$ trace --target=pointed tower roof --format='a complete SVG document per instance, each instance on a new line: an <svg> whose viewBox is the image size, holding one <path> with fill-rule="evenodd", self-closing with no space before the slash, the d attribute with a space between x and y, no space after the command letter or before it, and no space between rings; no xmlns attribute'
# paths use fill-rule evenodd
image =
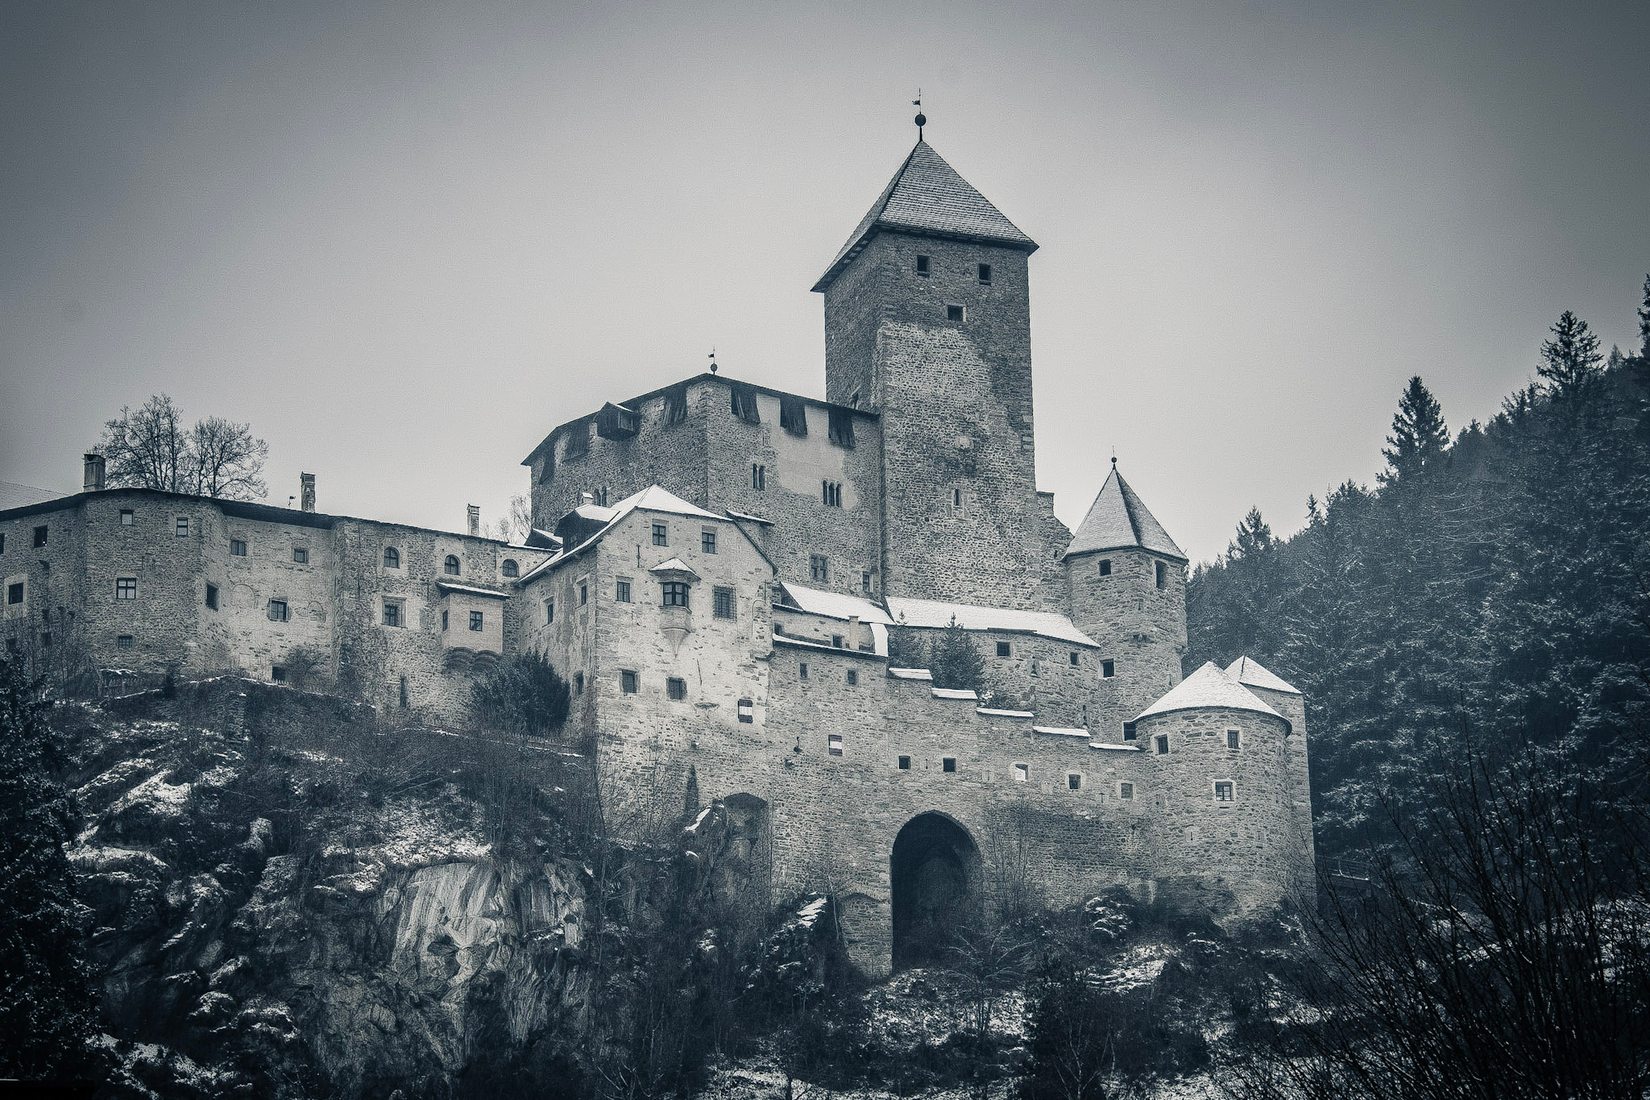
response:
<svg viewBox="0 0 1650 1100"><path fill-rule="evenodd" d="M1138 715L1137 719L1177 711L1208 708L1251 711L1282 719L1284 717L1230 677L1210 660Z"/></svg>
<svg viewBox="0 0 1650 1100"><path fill-rule="evenodd" d="M1118 472L1114 462L1112 470L1065 552L1065 557L1083 553L1117 549L1139 548L1183 561L1188 558Z"/></svg>
<svg viewBox="0 0 1650 1100"><path fill-rule="evenodd" d="M1246 687L1250 687L1297 695L1302 694L1299 690L1249 657L1245 656L1239 658L1226 668L1227 675Z"/></svg>
<svg viewBox="0 0 1650 1100"><path fill-rule="evenodd" d="M822 292L881 229L998 244L1033 252L1038 246L949 165L930 145L920 139L812 290Z"/></svg>

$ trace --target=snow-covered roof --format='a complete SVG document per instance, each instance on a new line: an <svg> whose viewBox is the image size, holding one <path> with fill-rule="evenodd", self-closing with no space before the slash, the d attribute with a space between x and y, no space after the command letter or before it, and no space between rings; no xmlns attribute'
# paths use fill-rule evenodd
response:
<svg viewBox="0 0 1650 1100"><path fill-rule="evenodd" d="M1206 663L1137 716L1137 720L1156 715L1177 711L1197 709L1221 709L1251 711L1282 719L1281 715L1233 679L1211 661Z"/></svg>
<svg viewBox="0 0 1650 1100"><path fill-rule="evenodd" d="M442 590L483 596L500 599L509 599L509 593L501 591L445 581L436 581L437 587Z"/></svg>
<svg viewBox="0 0 1650 1100"><path fill-rule="evenodd" d="M603 523L602 527L576 546L563 548L562 552L542 562L520 578L520 583L524 583L581 552L598 541L619 522L632 512L639 510L681 515L693 518L724 520L728 518L698 507L655 484L620 501L610 508L591 504L581 505L573 511L581 517Z"/></svg>
<svg viewBox="0 0 1650 1100"><path fill-rule="evenodd" d="M981 707L976 707L977 713L982 715L1023 719L1031 719L1035 717L1034 712L1021 710Z"/></svg>
<svg viewBox="0 0 1650 1100"><path fill-rule="evenodd" d="M977 701L978 697L976 692L970 689L954 689L935 687L930 688L932 697L943 699Z"/></svg>
<svg viewBox="0 0 1650 1100"><path fill-rule="evenodd" d="M1139 548L1184 561L1188 558L1118 472L1115 465L1065 551L1065 556L1115 549Z"/></svg>
<svg viewBox="0 0 1650 1100"><path fill-rule="evenodd" d="M901 668L890 667L887 674L895 679L932 681L932 672L927 669Z"/></svg>
<svg viewBox="0 0 1650 1100"><path fill-rule="evenodd" d="M774 521L749 513L732 509L728 509L726 514L731 518L738 520L743 520L768 526L772 526Z"/></svg>
<svg viewBox="0 0 1650 1100"><path fill-rule="evenodd" d="M1028 633L1097 649L1099 645L1076 626L1067 616L1056 613L994 608L921 599L890 597L886 600L888 613L896 624L919 628L945 628L955 618L958 625L968 630Z"/></svg>
<svg viewBox="0 0 1650 1100"><path fill-rule="evenodd" d="M1080 737L1087 741L1091 733L1085 728L1044 726L1033 725L1033 732L1045 735L1069 737Z"/></svg>
<svg viewBox="0 0 1650 1100"><path fill-rule="evenodd" d="M725 517L698 507L655 484L620 501L614 508L615 513L622 513L634 509L671 513L694 517L721 520Z"/></svg>
<svg viewBox="0 0 1650 1100"><path fill-rule="evenodd" d="M871 601L859 597L805 587L789 582L780 582L789 603L803 612L844 620L859 618L862 622L892 625L892 621L882 607Z"/></svg>
<svg viewBox="0 0 1650 1100"><path fill-rule="evenodd" d="M1245 656L1238 659L1225 669L1227 675L1242 685L1290 694L1301 695L1300 691L1252 659Z"/></svg>
<svg viewBox="0 0 1650 1100"><path fill-rule="evenodd" d="M696 578L700 575L678 557L672 557L648 569L650 573L659 574L673 573L691 576Z"/></svg>

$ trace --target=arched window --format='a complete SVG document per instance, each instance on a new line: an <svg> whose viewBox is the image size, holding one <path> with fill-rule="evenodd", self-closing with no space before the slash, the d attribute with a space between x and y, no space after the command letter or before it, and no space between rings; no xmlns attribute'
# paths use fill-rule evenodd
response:
<svg viewBox="0 0 1650 1100"><path fill-rule="evenodd" d="M502 564L502 575L506 577L513 578L519 576L519 567L517 561L513 559L505 559Z"/></svg>
<svg viewBox="0 0 1650 1100"><path fill-rule="evenodd" d="M449 554L444 559L443 569L445 574L455 576L460 574L460 564L457 556Z"/></svg>
<svg viewBox="0 0 1650 1100"><path fill-rule="evenodd" d="M394 569L400 567L400 557L399 550L394 546L384 548L383 555L383 564L385 568L390 568Z"/></svg>

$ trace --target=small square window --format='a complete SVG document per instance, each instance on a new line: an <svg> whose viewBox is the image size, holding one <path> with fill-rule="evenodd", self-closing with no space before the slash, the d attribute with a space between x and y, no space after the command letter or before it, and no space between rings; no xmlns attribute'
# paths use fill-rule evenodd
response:
<svg viewBox="0 0 1650 1100"><path fill-rule="evenodd" d="M688 582L674 581L667 581L661 583L662 595L662 606L667 607L679 607L686 608L690 607L689 588Z"/></svg>
<svg viewBox="0 0 1650 1100"><path fill-rule="evenodd" d="M873 589L872 574L870 570L862 570L861 579L861 586L863 594L868 595L872 595Z"/></svg>
<svg viewBox="0 0 1650 1100"><path fill-rule="evenodd" d="M552 597L544 600L545 620L546 624L552 624L555 620L555 601Z"/></svg>
<svg viewBox="0 0 1650 1100"><path fill-rule="evenodd" d="M137 596L137 579L132 577L123 577L116 580L115 596L117 600L135 600Z"/></svg>
<svg viewBox="0 0 1650 1100"><path fill-rule="evenodd" d="M992 268L990 264L981 263L977 265L978 281L980 285L987 286L992 285Z"/></svg>
<svg viewBox="0 0 1650 1100"><path fill-rule="evenodd" d="M270 599L267 606L267 615L270 620L284 622L289 620L289 607L285 600Z"/></svg>
<svg viewBox="0 0 1650 1100"><path fill-rule="evenodd" d="M829 755L836 756L843 756L843 736L840 734L833 733L828 735L827 747Z"/></svg>
<svg viewBox="0 0 1650 1100"><path fill-rule="evenodd" d="M212 584L207 584L205 592L205 606L209 609L216 610L219 606L219 591L217 586Z"/></svg>
<svg viewBox="0 0 1650 1100"><path fill-rule="evenodd" d="M121 526L133 526L135 522L135 515L133 509L121 509L119 514Z"/></svg>
<svg viewBox="0 0 1650 1100"><path fill-rule="evenodd" d="M915 272L920 277L928 277L930 274L930 256L920 254L915 257Z"/></svg>
<svg viewBox="0 0 1650 1100"><path fill-rule="evenodd" d="M1111 659L1103 659L1101 662L1101 678L1112 678L1115 674L1115 662Z"/></svg>
<svg viewBox="0 0 1650 1100"><path fill-rule="evenodd" d="M116 645L118 649L129 650L135 648L135 638L131 635L119 635L116 639Z"/></svg>
<svg viewBox="0 0 1650 1100"><path fill-rule="evenodd" d="M176 537L185 538L189 536L190 532L190 519L187 517L178 517L175 522L175 531Z"/></svg>
<svg viewBox="0 0 1650 1100"><path fill-rule="evenodd" d="M1081 774L1073 772L1067 772L1067 786L1069 790L1080 790L1082 786L1082 778Z"/></svg>
<svg viewBox="0 0 1650 1100"><path fill-rule="evenodd" d="M48 544L49 532L48 526L42 525L33 528L33 546L36 548L43 547Z"/></svg>
<svg viewBox="0 0 1650 1100"><path fill-rule="evenodd" d="M910 770L911 766L911 757L908 755L898 755L896 762L896 766L898 770Z"/></svg>
<svg viewBox="0 0 1650 1100"><path fill-rule="evenodd" d="M1135 792L1134 783L1125 781L1118 784L1118 796L1120 800L1133 800Z"/></svg>
<svg viewBox="0 0 1650 1100"><path fill-rule="evenodd" d="M656 546L668 546L668 528L666 524L662 523L653 523L651 526L651 534L652 544Z"/></svg>
<svg viewBox="0 0 1650 1100"><path fill-rule="evenodd" d="M1214 785L1214 797L1217 802L1233 802L1235 797L1234 784L1229 781L1216 781Z"/></svg>
<svg viewBox="0 0 1650 1100"><path fill-rule="evenodd" d="M403 607L401 601L386 599L383 606L383 625L391 627L403 627Z"/></svg>
<svg viewBox="0 0 1650 1100"><path fill-rule="evenodd" d="M1154 575L1156 588L1160 590L1166 589L1168 573L1166 563L1158 561L1154 563Z"/></svg>
<svg viewBox="0 0 1650 1100"><path fill-rule="evenodd" d="M284 666L272 666L271 673L271 679L276 682L286 682L287 678L287 671Z"/></svg>
<svg viewBox="0 0 1650 1100"><path fill-rule="evenodd" d="M631 581L627 578L618 578L615 583L615 602L628 603L632 602L631 585Z"/></svg>
<svg viewBox="0 0 1650 1100"><path fill-rule="evenodd" d="M461 564L459 558L455 555L445 555L443 562L443 572L447 575L457 576L461 574Z"/></svg>
<svg viewBox="0 0 1650 1100"><path fill-rule="evenodd" d="M713 589L713 613L716 618L732 620L736 618L736 601L734 588L725 586L718 586Z"/></svg>
<svg viewBox="0 0 1650 1100"><path fill-rule="evenodd" d="M469 614L469 630L479 632L484 629L484 614L482 611L472 610Z"/></svg>
<svg viewBox="0 0 1650 1100"><path fill-rule="evenodd" d="M1098 575L1103 577L1112 575L1112 561L1109 559L1100 559L1098 563Z"/></svg>
<svg viewBox="0 0 1650 1100"><path fill-rule="evenodd" d="M1157 735L1154 739L1155 749L1156 755L1166 755L1170 752L1169 745L1169 739L1168 735Z"/></svg>
<svg viewBox="0 0 1650 1100"><path fill-rule="evenodd" d="M840 649L845 647L844 642L845 642L844 635L836 634L831 636L831 647Z"/></svg>
<svg viewBox="0 0 1650 1100"><path fill-rule="evenodd" d="M620 675L622 692L626 694L634 694L638 692L639 686L639 681L637 672L633 670L621 670Z"/></svg>
<svg viewBox="0 0 1650 1100"><path fill-rule="evenodd" d="M248 554L248 550L246 541L242 539L230 539L230 552L232 556L246 557Z"/></svg>
<svg viewBox="0 0 1650 1100"><path fill-rule="evenodd" d="M742 698L738 700L736 709L738 722L745 724L752 724L754 720L754 708L753 701L748 698Z"/></svg>
<svg viewBox="0 0 1650 1100"><path fill-rule="evenodd" d="M1226 747L1231 750L1239 750L1241 747L1241 730L1234 728L1230 728L1225 731Z"/></svg>
<svg viewBox="0 0 1650 1100"><path fill-rule="evenodd" d="M383 566L386 568L399 569L401 564L400 554L398 548L394 547L386 547L383 552Z"/></svg>
<svg viewBox="0 0 1650 1100"><path fill-rule="evenodd" d="M1124 741L1133 741L1137 739L1137 732L1136 723L1132 721L1127 721L1122 724L1122 737Z"/></svg>
<svg viewBox="0 0 1650 1100"><path fill-rule="evenodd" d="M15 582L8 585L7 590L7 603L10 605L20 604L24 602L25 594L25 582Z"/></svg>
<svg viewBox="0 0 1650 1100"><path fill-rule="evenodd" d="M309 560L309 550L305 547L294 547L292 551L292 559L295 564L308 564Z"/></svg>
<svg viewBox="0 0 1650 1100"><path fill-rule="evenodd" d="M667 679L667 694L669 699L676 701L685 700L687 692L686 684L684 679L672 677Z"/></svg>
<svg viewBox="0 0 1650 1100"><path fill-rule="evenodd" d="M957 769L957 763L955 758L945 756L942 760L942 772L947 773L954 773Z"/></svg>
<svg viewBox="0 0 1650 1100"><path fill-rule="evenodd" d="M799 662L798 669L799 679L806 682L809 678L809 667L807 662Z"/></svg>
<svg viewBox="0 0 1650 1100"><path fill-rule="evenodd" d="M951 304L946 306L946 319L951 322L961 322L965 321L965 308L963 305Z"/></svg>
<svg viewBox="0 0 1650 1100"><path fill-rule="evenodd" d="M501 575L506 578L514 578L519 577L519 563L514 559L504 559L501 565Z"/></svg>
<svg viewBox="0 0 1650 1100"><path fill-rule="evenodd" d="M702 531L702 552L708 555L713 555L717 553L717 534L716 530L706 529Z"/></svg>
<svg viewBox="0 0 1650 1100"><path fill-rule="evenodd" d="M1006 641L998 641L996 644L996 656L1001 657L1010 657L1012 654L1012 646L1010 642Z"/></svg>
<svg viewBox="0 0 1650 1100"><path fill-rule="evenodd" d="M829 566L828 559L821 555L810 555L810 577L813 582L828 583L829 579Z"/></svg>
<svg viewBox="0 0 1650 1100"><path fill-rule="evenodd" d="M1025 783L1029 781L1029 765L1024 763L1014 763L1012 767L1013 781L1021 783Z"/></svg>
<svg viewBox="0 0 1650 1100"><path fill-rule="evenodd" d="M1069 662L1071 666L1078 666L1080 663L1080 654L1076 651L1071 651L1069 654Z"/></svg>
<svg viewBox="0 0 1650 1100"><path fill-rule="evenodd" d="M846 670L846 683L850 686L857 686L859 682L859 677L858 670L852 669Z"/></svg>

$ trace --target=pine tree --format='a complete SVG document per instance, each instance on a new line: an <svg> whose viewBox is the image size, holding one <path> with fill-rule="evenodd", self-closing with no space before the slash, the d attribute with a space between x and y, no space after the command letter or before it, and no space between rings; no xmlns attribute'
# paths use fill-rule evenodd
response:
<svg viewBox="0 0 1650 1100"><path fill-rule="evenodd" d="M985 672L984 660L972 639L953 615L949 623L934 640L930 665L934 687L982 691Z"/></svg>
<svg viewBox="0 0 1650 1100"><path fill-rule="evenodd" d="M1570 394L1582 388L1599 374L1602 361L1599 338L1592 332L1589 325L1575 316L1571 310L1565 310L1551 329L1553 337L1541 345L1542 365L1538 367L1538 374L1548 382L1549 392L1559 396Z"/></svg>
<svg viewBox="0 0 1650 1100"><path fill-rule="evenodd" d="M1640 357L1650 360L1650 274L1647 274L1644 282L1641 305L1637 311L1641 344L1639 352Z"/></svg>
<svg viewBox="0 0 1650 1100"><path fill-rule="evenodd" d="M1411 478L1436 465L1449 448L1449 433L1439 404L1418 376L1413 376L1408 382L1392 422L1392 434L1387 439L1388 447L1382 451L1389 469L1378 476L1383 485Z"/></svg>
<svg viewBox="0 0 1650 1100"><path fill-rule="evenodd" d="M0 883L0 998L0 1076L42 1080L82 1072L86 1046L92 1030L93 1011L83 956L82 916L64 846L73 834L70 796L56 777L62 765L61 751L44 719L38 689L16 659L0 659Z"/></svg>
<svg viewBox="0 0 1650 1100"><path fill-rule="evenodd" d="M1234 540L1229 546L1227 554L1228 560L1234 562L1251 559L1263 554L1276 544L1272 532L1257 507L1252 507L1237 528Z"/></svg>

